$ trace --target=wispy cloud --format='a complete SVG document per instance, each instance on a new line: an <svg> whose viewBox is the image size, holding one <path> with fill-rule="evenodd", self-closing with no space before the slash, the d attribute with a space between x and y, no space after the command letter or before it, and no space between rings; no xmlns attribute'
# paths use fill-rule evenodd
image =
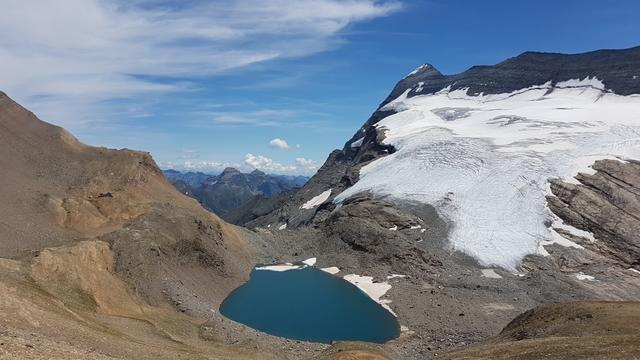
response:
<svg viewBox="0 0 640 360"><path fill-rule="evenodd" d="M185 149L181 150L179 157L181 159L187 160L191 160L196 159L200 157L199 151L191 149Z"/></svg>
<svg viewBox="0 0 640 360"><path fill-rule="evenodd" d="M0 87L5 91L49 119L59 122L73 122L76 127L91 121L90 113L110 108L108 102L117 99L140 99L159 93L193 90L192 81L271 60L305 56L334 48L341 43L341 33L352 24L387 15L400 9L400 4L392 0L270 0L233 0L222 2L196 1L178 1L171 7L167 1L153 0L0 0Z"/></svg>
<svg viewBox="0 0 640 360"><path fill-rule="evenodd" d="M296 108L297 104L293 104L290 108L265 108L245 109L254 105L243 106L242 109L235 109L239 106L226 106L222 105L218 107L221 110L215 110L193 111L189 113L195 119L189 121L188 125L194 127L233 127L275 127L298 128L311 128L319 130L339 131L343 131L343 128L332 125L328 126L325 120L330 118L330 114L312 110Z"/></svg>
<svg viewBox="0 0 640 360"><path fill-rule="evenodd" d="M283 150L290 149L290 147L288 143L283 139L279 138L274 138L269 142L269 146L272 148L281 149Z"/></svg>
<svg viewBox="0 0 640 360"><path fill-rule="evenodd" d="M244 125L267 126L281 126L288 121L286 120L294 118L299 113L293 110L281 109L263 109L259 110L239 111L230 111L208 112L212 124L217 125L240 126Z"/></svg>

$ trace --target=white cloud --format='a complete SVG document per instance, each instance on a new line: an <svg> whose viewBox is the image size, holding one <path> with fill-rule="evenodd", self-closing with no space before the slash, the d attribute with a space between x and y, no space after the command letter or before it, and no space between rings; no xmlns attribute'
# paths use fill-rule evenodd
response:
<svg viewBox="0 0 640 360"><path fill-rule="evenodd" d="M269 146L273 148L282 149L289 149L290 147L287 142L283 139L279 138L275 138L270 141Z"/></svg>
<svg viewBox="0 0 640 360"><path fill-rule="evenodd" d="M155 0L0 0L0 88L44 117L60 124L63 120L77 127L91 122L98 108L103 111L111 108L104 103L118 98L136 102L147 96L159 93L188 90L194 88L190 81L266 61L304 56L330 49L340 44L340 32L352 24L387 15L398 10L401 4L393 0L269 0L236 0L213 2L201 0L168 2Z"/></svg>
<svg viewBox="0 0 640 360"><path fill-rule="evenodd" d="M282 120L288 120L299 114L296 111L283 109L261 109L259 110L237 111L211 111L203 113L212 117L213 123L217 125L238 126L250 125L253 126L284 126L287 122Z"/></svg>
<svg viewBox="0 0 640 360"><path fill-rule="evenodd" d="M315 161L310 159L306 159L301 157L295 159L297 165L304 168L308 170L315 170L317 169L317 165Z"/></svg>
<svg viewBox="0 0 640 360"><path fill-rule="evenodd" d="M160 162L159 166L164 169L170 169L190 171L215 172L218 172L223 170L228 167L241 168L240 164L226 162L204 161L186 161L182 162Z"/></svg>
<svg viewBox="0 0 640 360"><path fill-rule="evenodd" d="M292 173L296 171L297 167L293 165L285 165L275 162L270 158L266 157L262 155L254 155L250 153L246 153L244 160L244 163L248 166L252 168L271 173Z"/></svg>
<svg viewBox="0 0 640 360"><path fill-rule="evenodd" d="M183 160L178 161L162 162L158 163L162 169L171 169L187 171L198 171L215 173L223 170L228 167L232 167L240 170L244 172L249 172L256 169L273 174L291 174L310 175L315 172L317 166L315 161L303 158L295 158L295 164L284 164L277 162L266 156L247 153L244 158L242 163L227 162Z"/></svg>

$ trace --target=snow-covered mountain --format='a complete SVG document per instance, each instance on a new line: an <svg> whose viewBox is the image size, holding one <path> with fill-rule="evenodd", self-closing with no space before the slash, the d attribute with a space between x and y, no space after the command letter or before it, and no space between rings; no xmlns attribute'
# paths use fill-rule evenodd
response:
<svg viewBox="0 0 640 360"><path fill-rule="evenodd" d="M257 218L251 224L287 223L289 227L317 225L345 200L358 193L367 192L395 203L419 203L432 205L449 226L448 239L452 247L474 257L484 266L495 265L514 270L526 254L546 254L543 245L556 242L566 246L577 246L551 228L558 227L587 238L592 236L564 224L548 210L545 197L549 192L548 179L560 178L570 182L578 172L590 172L589 165L600 159L640 159L640 47L622 50L605 50L573 55L528 52L493 66L475 66L460 74L445 76L429 64L421 66L402 79L362 128L347 142L342 150L333 152L321 170L296 194L285 199L278 210ZM330 190L330 195L322 205L302 206Z"/></svg>
<svg viewBox="0 0 640 360"><path fill-rule="evenodd" d="M556 219L546 206L548 178L559 177L569 181L576 173L590 171L589 166L596 160L605 158L640 159L640 95L621 96L613 92L598 78L588 77L556 83L548 82L507 93L470 95L467 88L452 90L450 86L436 92L408 97L409 89L381 109L395 112L374 125L382 144L394 146L395 152L372 162L361 168L359 181L338 195L335 200L339 202L362 191L369 191L377 195L431 204L435 206L442 217L452 224L450 239L452 246L476 258L485 264L513 269L526 254L545 254L541 245L553 241L562 241L550 226Z"/></svg>

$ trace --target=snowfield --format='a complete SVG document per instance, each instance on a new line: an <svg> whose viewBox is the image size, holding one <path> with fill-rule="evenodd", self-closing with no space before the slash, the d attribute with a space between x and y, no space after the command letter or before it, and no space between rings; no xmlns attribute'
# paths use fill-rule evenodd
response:
<svg viewBox="0 0 640 360"><path fill-rule="evenodd" d="M322 204L326 201L328 200L331 195L333 189L329 189L314 197L299 207L302 209L311 209L321 205Z"/></svg>
<svg viewBox="0 0 640 360"><path fill-rule="evenodd" d="M620 96L607 91L602 83L594 78L557 83L555 87L549 83L505 94L468 96L465 89L451 91L447 88L437 93L407 98L408 90L382 109L398 111L379 122L376 127L385 133L384 144L391 144L398 150L390 155L376 160L361 169L359 182L336 197L338 203L360 191L370 191L378 195L433 204L452 227L450 241L453 247L474 257L485 267L496 266L515 271L524 256L531 254L547 255L542 245L552 242L563 243L557 234L544 224L556 221L546 206L547 179L556 177L575 182L573 178L577 172L590 172L589 166L596 160L607 158L640 158L640 95Z"/></svg>
<svg viewBox="0 0 640 360"><path fill-rule="evenodd" d="M343 279L353 284L365 293L372 299L379 304L397 318L397 314L393 311L389 305L392 301L388 299L381 299L392 287L388 282L375 282L372 276L363 276L355 274L348 274L343 277Z"/></svg>

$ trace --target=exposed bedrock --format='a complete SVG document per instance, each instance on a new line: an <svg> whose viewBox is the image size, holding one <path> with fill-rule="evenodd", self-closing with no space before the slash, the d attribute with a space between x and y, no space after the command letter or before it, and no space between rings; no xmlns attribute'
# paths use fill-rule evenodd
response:
<svg viewBox="0 0 640 360"><path fill-rule="evenodd" d="M550 209L566 223L582 230L588 231L594 234L595 242L584 239L578 239L583 246L593 249L618 262L625 267L633 267L640 270L640 161L599 160L592 166L595 171L593 175L581 173L576 176L580 184L572 184L556 179L551 180L551 190L554 196L548 196L547 199Z"/></svg>
<svg viewBox="0 0 640 360"><path fill-rule="evenodd" d="M419 268L423 268L425 264L442 263L432 257L419 246L422 241L435 242L441 243L446 238L447 230L447 225L437 214L434 208L427 205L422 205L414 212L400 210L390 203L383 200L372 198L368 193L360 193L346 200L341 206L331 213L321 227L323 233L330 237L336 237L354 250L369 253L386 263L391 263L395 260L401 260L405 265L410 264Z"/></svg>

